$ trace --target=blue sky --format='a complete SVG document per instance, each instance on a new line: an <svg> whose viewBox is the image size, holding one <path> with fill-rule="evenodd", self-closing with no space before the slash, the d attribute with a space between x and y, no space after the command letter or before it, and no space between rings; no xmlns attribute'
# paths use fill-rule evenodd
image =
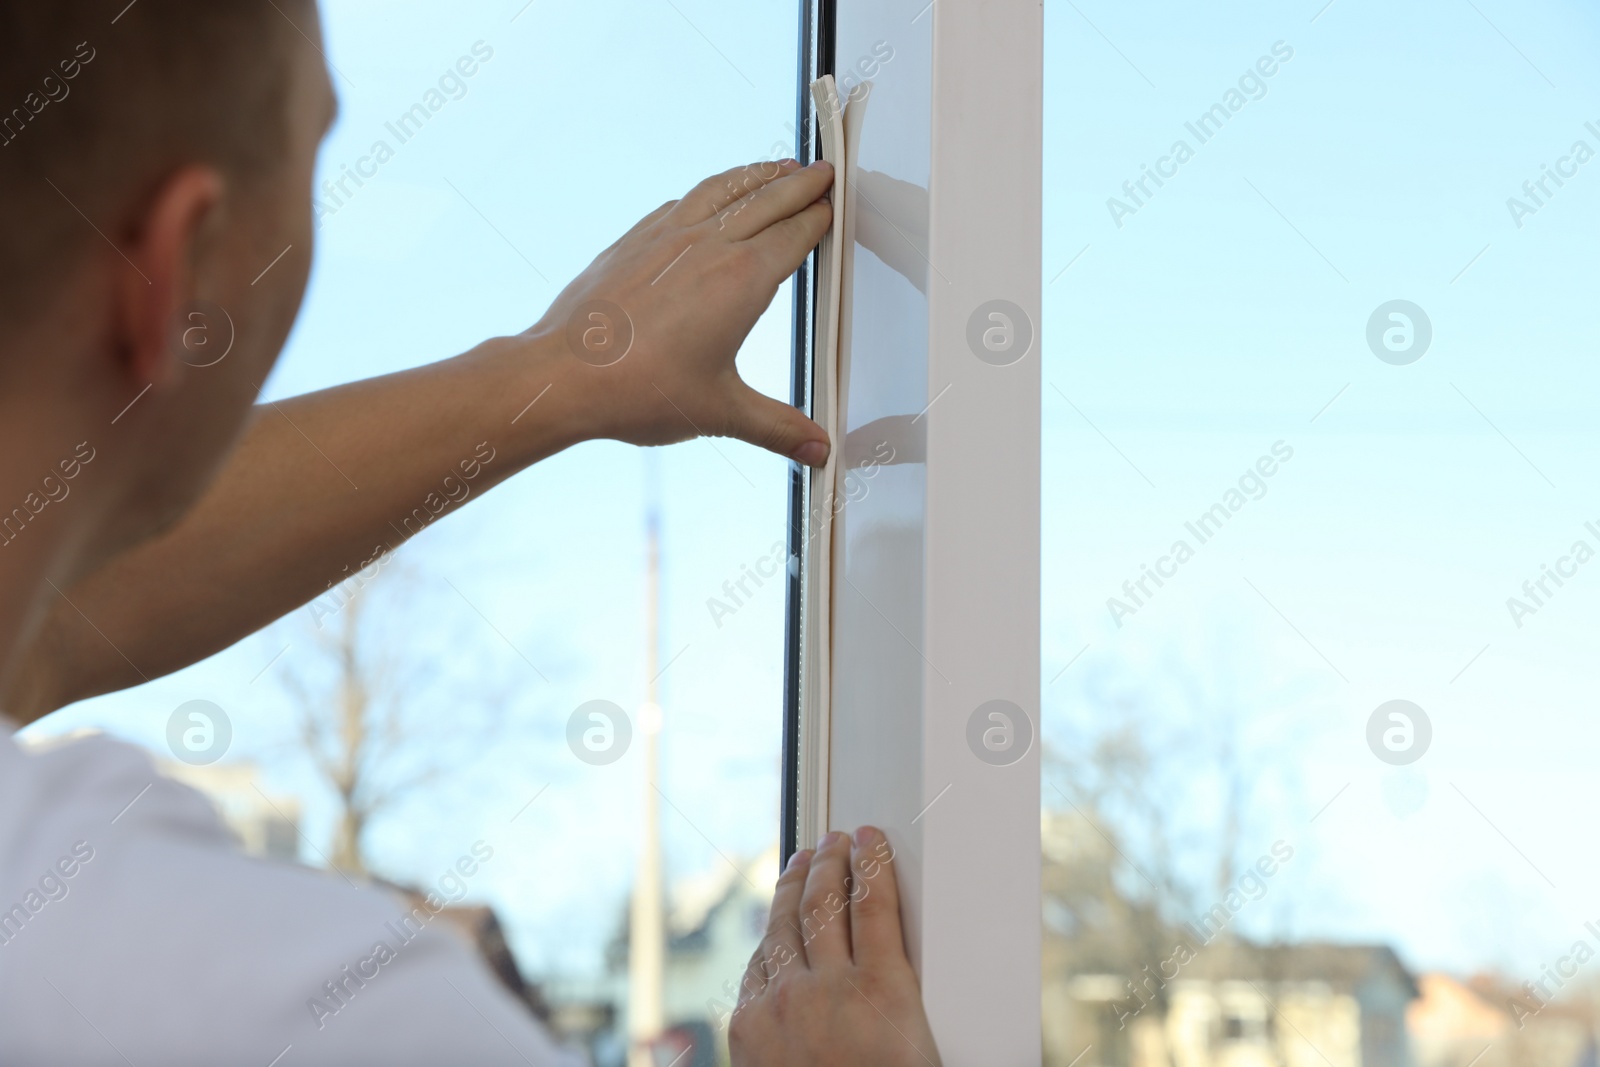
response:
<svg viewBox="0 0 1600 1067"><path fill-rule="evenodd" d="M1250 932L1388 940L1421 966L1500 965L1529 974L1580 933L1600 860L1569 831L1591 811L1596 564L1516 628L1504 603L1598 519L1593 235L1600 233L1600 160L1588 164L1517 229L1505 201L1582 137L1600 151L1595 14L1570 3L1461 2L1189 5L1046 4L1044 304L1044 739L1063 746L1107 721L1097 686L1145 691L1156 732L1189 720L1168 679L1180 663L1227 709L1267 768L1240 849L1252 856L1283 837L1298 853L1267 907L1241 921ZM643 517L648 463L660 479L666 558L664 824L671 871L687 874L767 846L776 825L783 591L772 584L718 627L705 602L782 537L785 463L721 440L651 453L594 442L550 460L427 531L401 554L414 585L396 637L436 674L428 698L442 720L490 687L511 693L503 742L373 832L384 872L422 880L483 837L498 849L478 888L505 913L530 971L592 971L627 891L640 786L634 760L593 768L573 760L560 739L568 713L590 698L636 707L643 695ZM333 0L324 7L342 114L321 158L328 176L358 158L477 41L494 50L464 89L322 226L309 299L267 395L281 397L450 355L535 322L559 288L638 217L714 170L790 150L796 14L791 3L666 0L585 4ZM325 842L330 808L287 748L291 706L265 665L304 634L294 617L177 676L61 713L40 729L98 724L156 747L177 703L213 699L235 719L235 753L262 761L275 788L308 795L310 839ZM1294 457L1140 612L1115 626L1105 603L1280 440ZM1365 722L1380 702L1413 699L1433 720L1433 748L1408 769L1385 766L1365 748ZM1418 303L1434 325L1430 351L1408 367L1381 363L1365 345L1368 315L1392 298ZM787 393L788 290L744 346L740 366L759 389ZM1294 53L1204 146L1184 129L1280 42ZM1185 137L1195 156L1118 229L1105 203ZM1197 826L1216 815L1208 786L1175 786Z"/></svg>
<svg viewBox="0 0 1600 1067"><path fill-rule="evenodd" d="M1081 661L1045 691L1046 736L1062 741L1099 712L1079 678L1130 677L1160 692L1164 663L1181 662L1241 718L1243 735L1268 766L1241 849L1253 857L1279 836L1300 845L1287 890L1253 921L1257 931L1389 939L1417 965L1504 965L1518 976L1579 936L1600 864L1569 832L1591 812L1595 575L1582 571L1519 629L1504 602L1580 537L1600 507L1593 491L1596 317L1591 242L1600 222L1600 166L1589 163L1518 229L1505 203L1580 138L1600 149L1584 122L1596 118L1596 14L1573 4L1319 2L1305 5L1049 5L1045 161L1045 682L1087 645ZM1279 440L1295 455L1138 613L1115 624L1106 605ZM1434 723L1433 748L1408 768L1385 766L1365 748L1366 718L1390 698L1417 702ZM1420 304L1433 323L1433 344L1419 362L1397 367L1376 359L1364 340L1368 315L1392 298ZM1294 53L1204 145L1184 129L1281 42ZM1195 154L1118 229L1105 202L1184 137ZM1199 784L1188 795L1198 823L1217 815ZM1152 714L1157 722L1183 719L1169 703Z"/></svg>
<svg viewBox="0 0 1600 1067"><path fill-rule="evenodd" d="M373 832L373 850L384 873L424 880L482 837L497 851L475 886L505 912L528 970L594 970L627 893L642 785L635 759L593 768L573 759L563 740L567 716L585 700L609 699L632 711L644 699L644 518L647 463L657 463L663 507L666 606L661 697L667 709L664 828L672 873L691 873L762 850L776 837L783 591L770 584L718 627L705 602L783 538L787 463L734 441L643 452L610 442L590 443L550 460L429 529L399 555L411 583L395 640L438 676L423 705L447 720L489 692L510 691L509 720L494 749ZM792 155L796 17L786 4L611 4L433 3L335 1L323 7L342 114L320 157L325 177L355 163L398 117L479 41L494 51L453 99L321 225L309 298L266 395L280 397L451 356L490 336L527 329L564 284L641 216L709 174L740 162ZM293 707L274 678L308 647L304 611L200 665L167 679L61 713L40 729L95 723L159 748L167 714L184 699L213 699L235 721L234 754L260 759L274 787L308 796L307 836L326 849L331 808L290 748ZM739 362L751 384L779 396L788 393L789 310L787 287L752 335ZM265 676L256 676L288 643L290 650Z"/></svg>

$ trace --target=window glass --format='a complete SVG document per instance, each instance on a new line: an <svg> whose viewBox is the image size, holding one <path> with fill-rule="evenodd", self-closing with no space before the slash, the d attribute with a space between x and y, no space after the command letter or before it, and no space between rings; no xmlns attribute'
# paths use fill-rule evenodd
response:
<svg viewBox="0 0 1600 1067"><path fill-rule="evenodd" d="M1186 5L1075 2L1047 8L1045 108L1044 807L1047 1063L1112 1062L1097 1036L1115 1030L1134 1064L1220 1062L1237 1042L1266 1042L1278 1063L1439 1067L1509 1064L1539 1048L1563 1065L1587 1054L1599 942L1589 895L1600 860L1571 836L1592 809L1600 523L1592 473L1600 456L1595 240L1600 231L1600 97L1593 60L1600 17L1585 5L1469 2Z"/></svg>
<svg viewBox="0 0 1600 1067"><path fill-rule="evenodd" d="M750 446L720 438L647 453L609 441L583 444L436 521L386 563L202 664L137 689L69 708L30 729L31 737L94 726L140 743L217 799L251 850L322 866L340 859L401 885L427 887L480 839L494 850L460 898L495 908L520 968L579 1040L611 1028L626 1004L626 918L647 794L640 739L648 723L647 510L659 505L662 592L656 689L663 712L659 798L668 933L666 1023L699 1041L686 1065L710 1063L718 1012L755 945L776 862L784 602L781 582L789 465ZM323 48L342 108L319 160L315 267L302 316L264 395L273 400L442 358L534 324L563 285L638 219L708 175L741 163L793 156L798 17L790 3L633 0L568 5L505 0L325 0ZM353 853L340 844L345 806L318 763L341 753L336 716L344 650L355 650L370 724L389 731L360 763L368 812ZM747 382L773 396L788 397L791 306L785 285L739 357ZM216 764L191 768L172 757L166 730L180 704L211 701L231 722L232 742ZM569 721L581 704L610 700L630 719L632 746L613 763L581 759L569 742ZM531 397L488 397L483 435L490 449ZM620 1046L603 1033L595 1045L603 1065ZM321 728L311 749L301 730L304 715Z"/></svg>

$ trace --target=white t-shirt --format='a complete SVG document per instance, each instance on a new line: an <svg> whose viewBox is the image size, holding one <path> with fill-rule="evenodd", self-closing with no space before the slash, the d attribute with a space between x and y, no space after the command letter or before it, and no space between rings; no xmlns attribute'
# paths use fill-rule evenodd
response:
<svg viewBox="0 0 1600 1067"><path fill-rule="evenodd" d="M579 1067L585 1058L559 1047L496 980L463 939L412 913L398 897L310 869L245 856L202 794L159 775L141 750L100 735L35 750L15 743L13 725L0 718L0 1064L17 1067L40 1064L295 1067L306 1065L516 1065L520 1067Z"/></svg>

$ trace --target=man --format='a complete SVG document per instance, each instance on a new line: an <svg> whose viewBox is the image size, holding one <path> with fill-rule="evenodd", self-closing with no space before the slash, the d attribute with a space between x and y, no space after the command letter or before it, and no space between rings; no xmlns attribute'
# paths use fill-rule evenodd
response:
<svg viewBox="0 0 1600 1067"><path fill-rule="evenodd" d="M0 1064L562 1064L568 1060L462 945L392 897L319 872L242 857L199 795L158 777L138 751L101 737L25 752L10 731L67 703L173 671L207 656L306 601L403 534L393 523L432 491L437 474L491 439L497 460L479 473L482 486L587 438L662 445L704 432L740 437L810 465L824 461L830 443L814 422L741 382L733 358L748 329L828 226L831 171L789 162L720 174L647 216L574 280L533 328L429 366L252 410L252 402L296 316L311 260L310 176L335 103L318 50L314 0L0 0L0 242L0 690L10 722L0 746ZM736 1064L910 1065L937 1062L914 975L905 957L888 842L869 828L799 854L778 883L768 934L745 977L729 1034ZM626 311L635 336L623 360L587 358L583 330L596 300ZM230 323L231 348L198 358L185 332ZM649 284L690 246L666 286Z"/></svg>

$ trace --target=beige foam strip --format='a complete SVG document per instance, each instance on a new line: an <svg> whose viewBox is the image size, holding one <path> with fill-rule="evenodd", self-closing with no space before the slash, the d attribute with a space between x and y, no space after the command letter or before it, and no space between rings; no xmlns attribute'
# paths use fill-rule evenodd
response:
<svg viewBox="0 0 1600 1067"><path fill-rule="evenodd" d="M825 76L810 85L823 157L835 170L832 222L819 247L812 361L814 419L826 429L833 447L827 464L811 473L805 562L806 599L802 633L803 686L801 734L799 845L806 848L828 829L828 768L832 678L831 641L834 521L839 465L844 449L840 415L839 350L843 260L845 161L844 103L831 76Z"/></svg>

